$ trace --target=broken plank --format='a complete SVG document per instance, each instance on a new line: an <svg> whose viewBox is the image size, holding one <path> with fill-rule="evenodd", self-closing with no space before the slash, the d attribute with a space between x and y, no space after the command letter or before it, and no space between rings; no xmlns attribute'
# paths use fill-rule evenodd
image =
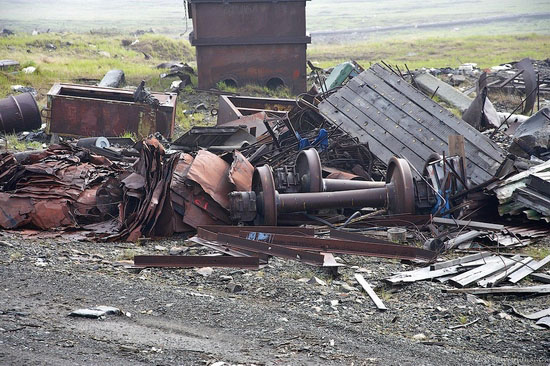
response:
<svg viewBox="0 0 550 366"><path fill-rule="evenodd" d="M436 270L449 267L456 265L465 263L484 258L490 256L490 252L481 252L475 254L455 259L442 262L435 263L430 266L431 271L432 270Z"/></svg>
<svg viewBox="0 0 550 366"><path fill-rule="evenodd" d="M387 308L383 303L382 301L367 282L361 274L355 273L355 277L359 284L360 284L370 297L379 310L387 310Z"/></svg>
<svg viewBox="0 0 550 366"><path fill-rule="evenodd" d="M452 278L450 281L462 287L464 287L483 278L510 267L515 264L521 257L517 255L515 258L509 259L500 256L498 261L486 264L461 274Z"/></svg>
<svg viewBox="0 0 550 366"><path fill-rule="evenodd" d="M508 278L509 282L514 283L518 282L525 277L534 272L535 272L550 262L550 255L539 261L530 263L514 273L511 274Z"/></svg>
<svg viewBox="0 0 550 366"><path fill-rule="evenodd" d="M520 269L533 260L533 257L527 257L518 262L508 269L501 270L501 271L493 275L483 279L477 282L478 285L482 287L492 287L499 283L504 281L509 275Z"/></svg>
<svg viewBox="0 0 550 366"><path fill-rule="evenodd" d="M385 280L393 284L404 282L414 282L422 280L430 279L457 273L462 270L460 266L454 266L432 271L430 269L430 267L425 267L418 270L400 273Z"/></svg>
<svg viewBox="0 0 550 366"><path fill-rule="evenodd" d="M529 276L535 280L541 282L545 283L550 284L550 275L546 274L538 273L531 273Z"/></svg>
<svg viewBox="0 0 550 366"><path fill-rule="evenodd" d="M451 219L438 217L434 217L433 222L440 224L447 225L473 228L477 229L492 230L499 231L504 229L504 225L488 223L482 222L465 220Z"/></svg>
<svg viewBox="0 0 550 366"><path fill-rule="evenodd" d="M524 287L514 286L508 286L488 288L475 288L453 289L444 289L441 291L448 293L467 293L480 295L485 294L496 294L494 295L503 294L501 295L510 294L550 294L550 285L541 285L537 286Z"/></svg>

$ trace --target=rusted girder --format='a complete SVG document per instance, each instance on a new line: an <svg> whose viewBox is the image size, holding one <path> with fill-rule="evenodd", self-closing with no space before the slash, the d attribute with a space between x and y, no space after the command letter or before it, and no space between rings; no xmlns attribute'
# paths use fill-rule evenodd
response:
<svg viewBox="0 0 550 366"><path fill-rule="evenodd" d="M338 266L338 264L330 262L325 255L294 249L279 245L269 244L261 241L251 240L239 237L239 234L233 235L215 232L217 227L213 226L208 230L203 227L199 227L197 231L198 238L214 241L233 248L286 258L300 261L308 264L327 267Z"/></svg>
<svg viewBox="0 0 550 366"><path fill-rule="evenodd" d="M437 253L420 248L410 246L400 245L378 239L374 239L359 235L353 235L362 237L361 241L348 240L342 239L327 239L310 236L286 235L280 234L264 233L259 232L241 232L240 236L253 240L258 240L265 241L272 244L283 245L292 248L304 250L310 250L322 252L347 254L385 258L392 258L410 260L419 260L431 262L437 257Z"/></svg>
<svg viewBox="0 0 550 366"><path fill-rule="evenodd" d="M165 256L159 255L155 256L145 255L134 256L134 267L158 267L179 268L202 267L219 267L242 268L259 268L259 257L245 257L223 256Z"/></svg>

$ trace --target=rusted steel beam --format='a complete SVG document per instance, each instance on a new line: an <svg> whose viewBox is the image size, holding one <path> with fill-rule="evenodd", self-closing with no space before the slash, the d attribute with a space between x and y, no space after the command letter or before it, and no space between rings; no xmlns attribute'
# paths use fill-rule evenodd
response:
<svg viewBox="0 0 550 366"><path fill-rule="evenodd" d="M160 267L179 268L202 267L218 267L241 268L259 268L259 257L244 257L222 256L167 256L159 255L155 256L149 255L140 255L134 257L134 267Z"/></svg>
<svg viewBox="0 0 550 366"><path fill-rule="evenodd" d="M332 253L350 254L354 255L413 260L420 260L429 262L433 261L437 257L437 253L427 250L410 246L399 245L387 242L383 244L379 242L356 241L339 239L326 239L309 236L302 236L273 234L257 232L242 233L241 236L253 240L260 240L275 244L303 250L309 250Z"/></svg>
<svg viewBox="0 0 550 366"><path fill-rule="evenodd" d="M280 245L270 244L263 242L220 233L218 236L218 241L234 247L266 254L300 261L309 264L319 266L325 266L325 258L323 255L295 249Z"/></svg>
<svg viewBox="0 0 550 366"><path fill-rule="evenodd" d="M240 232L245 231L257 231L261 232L282 234L295 235L314 235L316 231L312 228L294 227L268 226L231 226L203 225L198 228L198 230L204 230L217 233L223 233L238 236Z"/></svg>
<svg viewBox="0 0 550 366"><path fill-rule="evenodd" d="M203 227L199 227L197 231L198 236L203 239L214 241L227 245L231 247L264 254L282 257L295 260L314 265L321 266L325 265L325 257L322 255L293 249L278 245L267 244L263 242L245 239L238 236L238 232L236 236L207 230ZM212 230L216 230L216 225L210 229Z"/></svg>

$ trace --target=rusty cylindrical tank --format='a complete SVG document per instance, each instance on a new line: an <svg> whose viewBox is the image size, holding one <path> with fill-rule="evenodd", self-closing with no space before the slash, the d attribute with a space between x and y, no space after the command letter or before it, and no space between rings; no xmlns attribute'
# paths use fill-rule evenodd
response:
<svg viewBox="0 0 550 366"><path fill-rule="evenodd" d="M0 100L0 132L8 133L26 131L30 131L41 127L42 122L39 108L35 99L31 93L24 93L22 94L8 97Z"/></svg>

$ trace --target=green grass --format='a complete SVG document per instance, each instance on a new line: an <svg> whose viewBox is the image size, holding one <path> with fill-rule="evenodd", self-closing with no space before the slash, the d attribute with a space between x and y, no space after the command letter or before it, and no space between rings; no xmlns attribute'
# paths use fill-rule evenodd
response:
<svg viewBox="0 0 550 366"><path fill-rule="evenodd" d="M111 69L124 69L128 85L138 85L141 80L146 80L148 88L159 91L167 89L172 80L161 80L159 75L164 71L154 68L159 63L172 60L191 62L194 58L192 49L187 41L175 40L165 36L155 35L145 35L140 38L140 42L132 47L123 47L121 43L123 36L106 37L98 35L72 34L63 35L57 34L41 34L37 36L25 34L17 36L0 37L0 59L8 58L18 60L23 67L31 65L38 69L32 74L5 72L0 71L0 98L8 95L11 91L10 86L16 84L34 87L39 92L38 100L40 104L45 105L45 96L53 84L57 82L77 82L81 79L101 79L105 73ZM46 48L46 44L52 44L58 48L52 51ZM142 52L149 54L151 58L146 60ZM110 57L102 56L101 51L109 53Z"/></svg>
<svg viewBox="0 0 550 366"><path fill-rule="evenodd" d="M389 40L385 42L368 42L316 45L311 45L308 49L308 58L321 67L328 67L351 59L355 60L365 67L381 60L404 69L404 63L411 69L426 67L456 67L465 62L476 62L480 68L486 68L503 63L520 60L525 57L536 59L545 59L549 57L550 41L550 35L530 34L523 35L481 36L446 38L438 37L434 38L403 40Z"/></svg>
<svg viewBox="0 0 550 366"><path fill-rule="evenodd" d="M8 134L1 136L4 141L4 145L0 147L1 149L21 151L42 149L42 144L34 141L30 142L24 141L20 141L17 136L18 135L12 134Z"/></svg>

